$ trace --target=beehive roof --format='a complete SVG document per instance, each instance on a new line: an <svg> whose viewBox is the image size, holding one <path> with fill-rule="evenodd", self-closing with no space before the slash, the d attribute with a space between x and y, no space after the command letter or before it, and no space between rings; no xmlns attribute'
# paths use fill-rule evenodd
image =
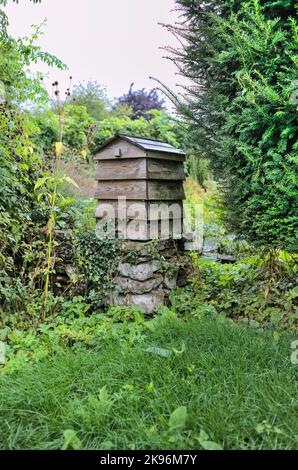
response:
<svg viewBox="0 0 298 470"><path fill-rule="evenodd" d="M178 155L185 155L185 152L167 143L153 139L127 135L123 133L119 133L107 141L98 149L97 149L96 153L100 151L115 140L121 138L142 149L148 151L157 152L161 152L170 153Z"/></svg>

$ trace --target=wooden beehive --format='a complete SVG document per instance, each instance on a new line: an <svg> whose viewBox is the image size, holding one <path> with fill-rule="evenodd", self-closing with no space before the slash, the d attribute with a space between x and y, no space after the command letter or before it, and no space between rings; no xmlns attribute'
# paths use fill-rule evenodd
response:
<svg viewBox="0 0 298 470"><path fill-rule="evenodd" d="M126 236L130 239L150 240L152 238L165 238L160 232L160 223L161 213L155 210L158 205L168 206L172 226L174 218L181 217L181 228L183 224L183 201L184 197L183 182L185 178L183 164L185 157L184 152L166 143L150 139L130 136L123 134L118 134L101 146L95 154L94 158L98 165L96 177L97 183L96 198L99 200L95 215L98 219L102 217L107 204L115 207L117 217L118 197L125 197L127 208L126 219L135 219L134 209L137 202L142 216L142 228L137 236ZM159 224L158 235L153 237L148 226L149 218L152 224L152 219L156 219L155 223ZM171 212L173 205L181 207L181 215ZM169 237L173 237L173 230L170 229Z"/></svg>

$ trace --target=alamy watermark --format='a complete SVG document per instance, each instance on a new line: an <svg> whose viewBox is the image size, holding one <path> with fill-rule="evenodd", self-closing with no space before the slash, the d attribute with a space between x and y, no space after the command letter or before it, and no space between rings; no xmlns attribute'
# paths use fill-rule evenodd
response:
<svg viewBox="0 0 298 470"><path fill-rule="evenodd" d="M97 207L95 215L98 220L96 227L96 233L97 237L102 238L143 241L156 239L165 240L171 238L175 240L184 239L187 243L187 249L198 251L203 247L203 204L190 204L178 202L168 203L164 202L160 203L150 202L137 202L127 201L126 196L119 196L116 201L99 203Z"/></svg>

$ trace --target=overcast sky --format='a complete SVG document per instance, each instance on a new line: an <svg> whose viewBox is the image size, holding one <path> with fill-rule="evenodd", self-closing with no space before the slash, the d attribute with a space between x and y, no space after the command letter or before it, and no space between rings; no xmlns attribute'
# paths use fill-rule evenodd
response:
<svg viewBox="0 0 298 470"><path fill-rule="evenodd" d="M95 80L104 85L110 98L119 96L128 90L130 83L134 82L137 88L151 88L155 85L148 77L155 76L172 88L183 80L176 73L176 68L170 61L163 58L164 52L159 47L169 45L177 45L176 39L157 23L162 22L174 24L179 15L172 11L175 6L175 0L42 0L41 4L33 5L27 0L21 0L19 6L10 2L6 9L10 22L10 33L14 36L30 36L31 24L41 24L46 17L47 23L44 36L39 40L39 44L46 50L56 55L69 66L69 72L51 71L48 83L58 79L64 88L66 88L67 78L71 74L76 82ZM48 70L43 66L37 68L43 72Z"/></svg>

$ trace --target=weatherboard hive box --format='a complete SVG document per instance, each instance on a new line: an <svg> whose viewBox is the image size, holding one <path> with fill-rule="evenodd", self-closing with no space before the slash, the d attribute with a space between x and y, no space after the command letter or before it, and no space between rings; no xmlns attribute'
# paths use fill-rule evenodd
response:
<svg viewBox="0 0 298 470"><path fill-rule="evenodd" d="M131 240L140 240L144 241L154 239L181 238L183 229L183 200L185 196L183 186L183 182L185 178L183 163L185 159L185 152L166 143L151 139L131 136L123 134L117 134L102 145L95 154L94 158L98 165L96 177L97 181L96 197L99 202L94 216L101 221L115 219L117 228L116 230L119 237Z"/></svg>

